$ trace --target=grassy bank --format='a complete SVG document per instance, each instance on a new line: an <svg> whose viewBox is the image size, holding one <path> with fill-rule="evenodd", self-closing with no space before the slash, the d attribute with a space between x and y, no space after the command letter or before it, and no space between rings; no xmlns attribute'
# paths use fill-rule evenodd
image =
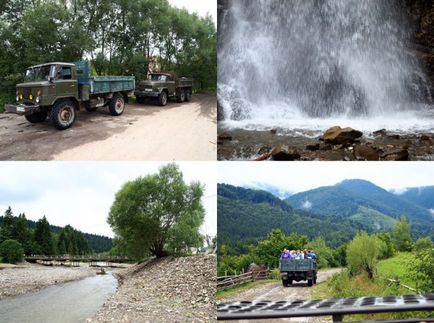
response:
<svg viewBox="0 0 434 323"><path fill-rule="evenodd" d="M368 278L366 274L361 274L353 277L349 276L346 270L339 274L335 274L332 278L325 282L318 284L311 289L311 297L314 299L340 298L371 296L401 295L408 294L413 294L413 292L403 287L388 283L387 278L399 279L399 281L408 286L415 287L416 283L408 274L407 264L411 259L411 253L399 253L393 257L379 262L377 268L378 278L372 281ZM408 312L410 313L390 313L370 315L351 315L345 317L345 322L366 320L393 319L399 319L419 317L431 317L433 313Z"/></svg>

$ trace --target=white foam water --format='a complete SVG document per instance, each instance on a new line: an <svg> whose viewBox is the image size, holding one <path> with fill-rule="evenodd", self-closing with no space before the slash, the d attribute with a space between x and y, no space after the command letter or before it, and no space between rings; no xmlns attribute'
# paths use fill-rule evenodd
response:
<svg viewBox="0 0 434 323"><path fill-rule="evenodd" d="M383 129L399 132L425 132L434 130L432 98L425 76L416 59L408 49L411 32L397 0L284 0L238 0L230 2L229 10L224 13L220 27L218 56L219 72L218 100L224 116L220 126L259 130L273 128L280 128L312 135L334 125L349 126L367 132Z"/></svg>

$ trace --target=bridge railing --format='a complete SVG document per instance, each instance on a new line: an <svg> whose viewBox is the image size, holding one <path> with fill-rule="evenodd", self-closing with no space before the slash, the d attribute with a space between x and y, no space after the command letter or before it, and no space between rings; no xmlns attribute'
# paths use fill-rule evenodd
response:
<svg viewBox="0 0 434 323"><path fill-rule="evenodd" d="M332 316L333 322L342 322L345 315L358 314L367 314L418 311L434 311L434 292L433 294L374 297L367 297L340 299L281 301L271 301L267 300L231 302L217 304L217 320L249 320L305 317ZM390 320L386 322L417 322L434 323L434 317L430 318L418 318L402 320ZM433 315L433 313L424 315Z"/></svg>

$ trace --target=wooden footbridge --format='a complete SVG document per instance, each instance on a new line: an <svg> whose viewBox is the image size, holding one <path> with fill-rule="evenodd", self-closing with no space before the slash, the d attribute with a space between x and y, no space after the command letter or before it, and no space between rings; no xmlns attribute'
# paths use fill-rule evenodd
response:
<svg viewBox="0 0 434 323"><path fill-rule="evenodd" d="M89 263L89 266L94 267L116 267L115 263L116 264L132 262L129 258L125 257L113 256L94 256L90 255L86 256L58 255L54 256L38 255L33 255L29 256L25 256L24 259L28 262L32 263L36 263L48 266L60 266L79 267L81 263Z"/></svg>

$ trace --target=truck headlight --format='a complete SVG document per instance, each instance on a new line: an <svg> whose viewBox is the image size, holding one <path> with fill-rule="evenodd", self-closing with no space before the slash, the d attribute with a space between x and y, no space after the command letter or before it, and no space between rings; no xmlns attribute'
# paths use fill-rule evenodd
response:
<svg viewBox="0 0 434 323"><path fill-rule="evenodd" d="M17 94L16 99L16 101L19 101L20 98Z"/></svg>
<svg viewBox="0 0 434 323"><path fill-rule="evenodd" d="M36 96L36 103L39 103L41 98L40 97L39 95L37 98Z"/></svg>

